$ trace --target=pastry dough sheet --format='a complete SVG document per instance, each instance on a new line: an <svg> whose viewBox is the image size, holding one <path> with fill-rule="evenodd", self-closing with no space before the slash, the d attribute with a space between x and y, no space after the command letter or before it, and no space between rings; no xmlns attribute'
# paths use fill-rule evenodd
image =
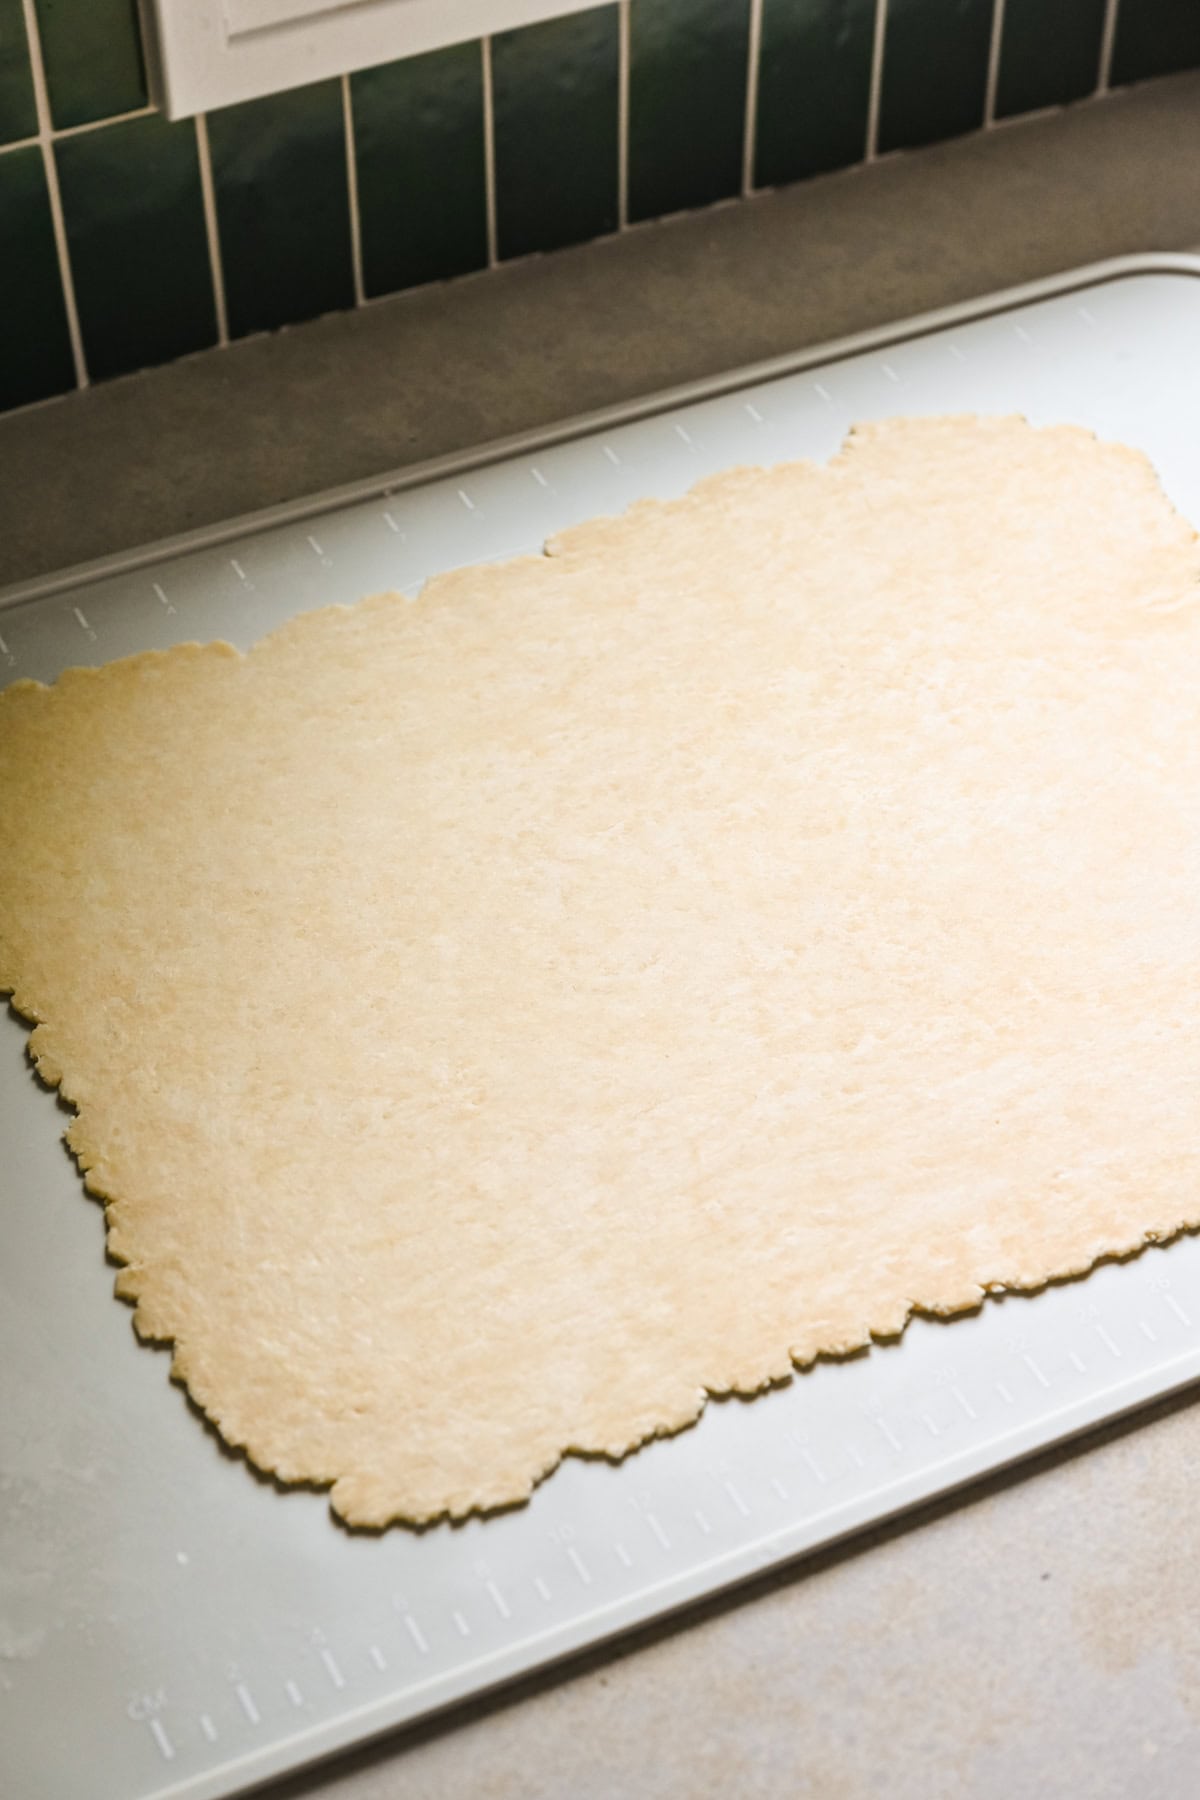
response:
<svg viewBox="0 0 1200 1800"><path fill-rule="evenodd" d="M67 1141L107 1212L109 1248L142 1336L174 1342L173 1369L228 1442L285 1481L331 1484L334 1510L354 1524L425 1521L522 1500L568 1450L616 1455L697 1419L708 1394L754 1391L814 1359L899 1331L914 1308L952 1314L1000 1287L1031 1288L1200 1221L1200 554L1142 456L1074 429L963 418L891 421L856 431L832 462L740 470L560 535L542 556L439 576L413 601L393 594L298 617L244 655L221 643L155 652L0 694L0 985L32 1022L31 1055L77 1110Z"/></svg>

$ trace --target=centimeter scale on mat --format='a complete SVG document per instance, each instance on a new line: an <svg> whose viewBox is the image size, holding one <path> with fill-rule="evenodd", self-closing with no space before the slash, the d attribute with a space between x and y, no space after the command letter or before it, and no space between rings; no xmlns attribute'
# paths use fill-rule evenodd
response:
<svg viewBox="0 0 1200 1800"><path fill-rule="evenodd" d="M959 1321L914 1320L900 1340L813 1369L753 1401L712 1401L698 1426L615 1464L569 1457L523 1509L421 1533L351 1534L332 1520L322 1494L284 1490L224 1449L168 1378L166 1354L137 1345L103 1259L102 1225L58 1139L66 1117L23 1058L24 1027L11 1016L0 1033L0 1132L6 1149L0 1294L0 1786L5 1793L214 1800L492 1686L799 1555L1200 1377L1200 1242L1189 1237L1031 1296L1004 1295ZM438 569L535 550L555 529L650 496L670 496L728 465L832 454L852 422L899 413L1023 412L1035 423L1076 422L1147 451L1176 507L1200 524L1200 258L1133 257L467 456L0 593L0 683L182 641L223 637L245 647L294 612L395 587L411 595Z"/></svg>

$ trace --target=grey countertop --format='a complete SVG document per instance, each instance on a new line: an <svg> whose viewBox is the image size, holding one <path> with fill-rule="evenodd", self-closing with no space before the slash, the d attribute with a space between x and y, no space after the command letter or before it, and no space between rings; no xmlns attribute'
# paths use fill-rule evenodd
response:
<svg viewBox="0 0 1200 1800"><path fill-rule="evenodd" d="M0 418L0 582L6 582L1106 256L1200 244L1200 75L1178 77L1001 130L377 304ZM677 1621L272 1791L338 1800L732 1795L907 1800L1037 1794L1043 1800L1189 1800L1200 1791L1200 1537L1193 1525L1200 1406L1166 1405Z"/></svg>

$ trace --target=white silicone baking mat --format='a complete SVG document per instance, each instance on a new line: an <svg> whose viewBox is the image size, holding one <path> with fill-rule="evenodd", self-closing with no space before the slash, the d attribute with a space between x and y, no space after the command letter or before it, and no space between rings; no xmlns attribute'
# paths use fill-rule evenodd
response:
<svg viewBox="0 0 1200 1800"><path fill-rule="evenodd" d="M1200 1242L1191 1238L1030 1298L1009 1296L952 1325L916 1320L900 1343L809 1372L757 1401L712 1404L699 1427L614 1465L569 1459L524 1509L454 1529L355 1537L334 1524L320 1493L281 1490L226 1452L167 1378L167 1355L137 1345L103 1257L102 1223L58 1140L66 1115L30 1074L21 1026L10 1014L0 1031L0 1792L10 1796L136 1800L228 1795L730 1584L1200 1376ZM291 612L389 587L412 588L438 568L536 547L555 527L653 495L670 495L726 465L830 453L853 420L897 413L1024 411L1035 422L1074 421L1147 450L1177 507L1200 523L1200 259L1143 256L738 376L476 459L458 458L430 480L405 476L159 549L0 596L0 681L188 639L223 636L245 646Z"/></svg>

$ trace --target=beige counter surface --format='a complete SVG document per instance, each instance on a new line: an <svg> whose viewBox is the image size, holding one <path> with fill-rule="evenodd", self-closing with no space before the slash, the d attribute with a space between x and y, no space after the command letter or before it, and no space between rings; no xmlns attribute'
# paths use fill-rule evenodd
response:
<svg viewBox="0 0 1200 1800"><path fill-rule="evenodd" d="M1105 257L1200 244L1200 75L1179 77L999 131L395 299L0 418L0 581L4 583L659 388ZM1038 1795L1040 1800L1191 1800L1200 1790L1200 1530L1194 1521L1200 1406L1186 1399L1036 1462L688 1617L272 1791L340 1800L525 1800L726 1796L912 1800Z"/></svg>

